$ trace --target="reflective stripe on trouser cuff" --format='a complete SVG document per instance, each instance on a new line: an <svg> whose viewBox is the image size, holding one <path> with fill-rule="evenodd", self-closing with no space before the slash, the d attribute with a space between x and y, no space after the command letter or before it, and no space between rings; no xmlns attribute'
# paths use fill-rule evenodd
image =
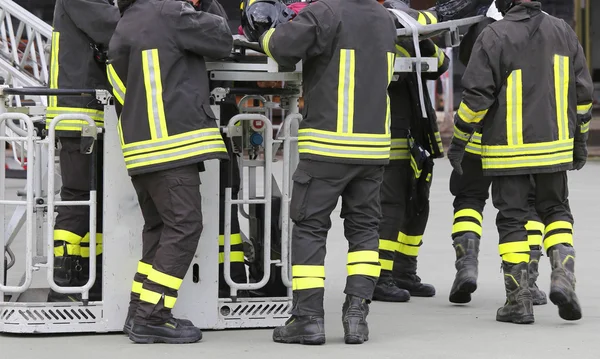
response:
<svg viewBox="0 0 600 359"><path fill-rule="evenodd" d="M543 235L539 234L528 234L527 239L528 245L531 247L536 246L540 246L542 245Z"/></svg>
<svg viewBox="0 0 600 359"><path fill-rule="evenodd" d="M183 279L178 278L165 273L159 271L153 268L148 275L148 280L168 288L176 290L180 290L179 289L183 281Z"/></svg>
<svg viewBox="0 0 600 359"><path fill-rule="evenodd" d="M473 232L479 236L480 238L482 234L482 229L481 225L478 224L473 222L467 221L461 221L459 222L455 222L453 225L452 230L452 234L455 234L463 232Z"/></svg>
<svg viewBox="0 0 600 359"><path fill-rule="evenodd" d="M155 305L159 303L161 299L164 295L164 307L169 309L173 308L178 298L165 295L158 293L142 288L140 295L140 300L144 302L150 303Z"/></svg>
<svg viewBox="0 0 600 359"><path fill-rule="evenodd" d="M408 256L416 257L419 253L420 246L415 246L404 244L401 243L399 247L398 252Z"/></svg>
<svg viewBox="0 0 600 359"><path fill-rule="evenodd" d="M563 229L572 231L573 227L572 223L565 221L555 221L546 226L545 231L546 234L554 230Z"/></svg>
<svg viewBox="0 0 600 359"><path fill-rule="evenodd" d="M82 244L80 253L81 257L85 258L89 258L90 256L90 250L89 245L83 245ZM97 244L96 246L96 250L95 255L97 256L101 255L103 251L103 247L102 244Z"/></svg>
<svg viewBox="0 0 600 359"><path fill-rule="evenodd" d="M143 284L134 280L133 282L131 291L132 293L141 294L142 290L142 286Z"/></svg>
<svg viewBox="0 0 600 359"><path fill-rule="evenodd" d="M62 241L66 242L70 244L80 244L83 238L83 237L76 234L72 232L65 230L57 229L59 230L54 230L53 235L54 241Z"/></svg>
<svg viewBox="0 0 600 359"><path fill-rule="evenodd" d="M397 241L393 241L384 239L379 239L379 248L380 252L382 250L394 252L398 250L399 244Z"/></svg>
<svg viewBox="0 0 600 359"><path fill-rule="evenodd" d="M298 290L315 289L324 288L324 279L322 278L293 278L292 281L292 289L294 290Z"/></svg>
<svg viewBox="0 0 600 359"><path fill-rule="evenodd" d="M393 260L389 260L381 259L379 261L381 266L381 270L390 271L394 270L393 269L393 264L394 264Z"/></svg>
<svg viewBox="0 0 600 359"><path fill-rule="evenodd" d="M230 262L233 263L239 263L239 262L243 263L245 262L244 253L243 251L234 251L230 252ZM219 264L221 264L225 263L225 253L219 253Z"/></svg>
<svg viewBox="0 0 600 359"><path fill-rule="evenodd" d="M138 262L137 272L143 275L147 276L150 272L152 269L152 265L141 261Z"/></svg>
<svg viewBox="0 0 600 359"><path fill-rule="evenodd" d="M75 256L80 256L81 254L81 248L79 245L65 244L67 243L63 244L64 245L54 247L53 253L54 252L54 257L61 257L66 255ZM67 249L67 253L65 253L65 248Z"/></svg>
<svg viewBox="0 0 600 359"><path fill-rule="evenodd" d="M378 262L379 257L379 253L376 251L369 250L365 250L363 251L349 252L348 255L347 264L360 263L365 262L369 262L373 263L374 262Z"/></svg>
<svg viewBox="0 0 600 359"><path fill-rule="evenodd" d="M502 256L502 260L505 262L515 264L524 262L528 263L530 259L530 254L528 253L507 253L503 255Z"/></svg>
<svg viewBox="0 0 600 359"><path fill-rule="evenodd" d="M511 242L499 244L499 255L503 255L509 253L529 253L530 249L528 244L527 241L521 241L517 242Z"/></svg>
<svg viewBox="0 0 600 359"><path fill-rule="evenodd" d="M231 234L230 239L230 246L232 246L242 244L242 241L241 234L237 233L239 234ZM224 235L219 235L219 246L224 246L225 242L225 238Z"/></svg>
<svg viewBox="0 0 600 359"><path fill-rule="evenodd" d="M547 250L554 246L558 244L568 244L572 246L573 246L573 235L570 233L556 233L558 234L554 234L547 236L544 240L544 248Z"/></svg>
<svg viewBox="0 0 600 359"><path fill-rule="evenodd" d="M481 213L473 209L465 208L467 209L462 209L458 211L454 214L454 220L457 220L458 218L465 217L469 217L477 220L477 221L481 226L483 219L483 217Z"/></svg>
<svg viewBox="0 0 600 359"><path fill-rule="evenodd" d="M380 275L381 267L379 263L375 264L357 263L359 264L351 264L347 265L348 276L359 275L375 277L379 277Z"/></svg>
<svg viewBox="0 0 600 359"><path fill-rule="evenodd" d="M103 242L103 236L101 233L97 233L96 236L96 244L102 244ZM82 238L82 243L90 243L90 234L89 232L87 233Z"/></svg>
<svg viewBox="0 0 600 359"><path fill-rule="evenodd" d="M543 236L545 228L544 225L544 224L538 221L535 221L531 220L526 223L525 228L528 231L539 231Z"/></svg>
<svg viewBox="0 0 600 359"><path fill-rule="evenodd" d="M423 235L414 236L410 236L405 234L399 231L397 239L399 243L409 245L415 246L419 246L422 242L422 239Z"/></svg>
<svg viewBox="0 0 600 359"><path fill-rule="evenodd" d="M308 277L321 278L325 278L325 269L323 265L292 265L292 277Z"/></svg>

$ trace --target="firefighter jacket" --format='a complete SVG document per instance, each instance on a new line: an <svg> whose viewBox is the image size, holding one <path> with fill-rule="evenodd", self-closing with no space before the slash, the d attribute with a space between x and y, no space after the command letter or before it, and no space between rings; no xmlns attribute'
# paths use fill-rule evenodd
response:
<svg viewBox="0 0 600 359"><path fill-rule="evenodd" d="M213 159L228 159L227 152L209 102L209 84L204 57L219 59L229 56L233 45L233 39L224 18L201 11L196 11L188 2L152 0L138 0L125 11L110 42L108 73L115 97L122 106L118 125L125 162L130 176L159 171Z"/></svg>
<svg viewBox="0 0 600 359"><path fill-rule="evenodd" d="M112 5L106 0L57 0L55 7L50 60L49 85L51 89L110 89L106 76L106 66L101 58L107 46L120 18L118 8ZM61 114L84 114L90 116L95 122L97 126L103 126L104 118L103 107L95 98L72 96L49 96L46 117L48 126L53 118ZM81 135L82 126L88 122L77 120L66 120L60 122L56 128L57 135L75 137Z"/></svg>
<svg viewBox="0 0 600 359"><path fill-rule="evenodd" d="M266 54L274 59L280 66L293 66L302 59L304 108L298 138L299 158L331 162L365 164L389 164L390 148L390 110L387 88L392 78L395 58L394 51L396 31L393 21L385 8L373 0L319 0L302 10L292 21L281 24L262 35L260 43Z"/></svg>
<svg viewBox="0 0 600 359"><path fill-rule="evenodd" d="M391 135L392 139L390 160L406 160L410 159L409 143L408 136L412 137L418 144L429 152L433 158L443 157L443 148L437 122L437 116L430 99L428 91L423 91L427 115L427 119L423 118L420 104L417 78L416 74L411 73L402 79L392 82L389 87L389 93L391 105ZM436 57L438 61L438 72L422 72L422 80L436 80L448 70L450 61L443 51L430 40L425 40L421 42L421 57ZM396 57L415 57L415 51L411 42L396 44Z"/></svg>
<svg viewBox="0 0 600 359"><path fill-rule="evenodd" d="M592 105L593 85L581 47L573 30L563 21L542 12L539 2L520 3L512 8L503 19L488 26L477 39L463 79L463 99L455 117L454 138L469 140L473 131L482 129L482 164L485 175L514 175L563 171L572 168L574 137L575 131L583 130L581 118L589 118Z"/></svg>

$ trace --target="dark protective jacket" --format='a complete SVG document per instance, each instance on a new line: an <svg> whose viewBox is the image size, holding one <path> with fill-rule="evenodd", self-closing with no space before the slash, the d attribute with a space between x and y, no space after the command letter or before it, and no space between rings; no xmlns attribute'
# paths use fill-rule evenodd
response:
<svg viewBox="0 0 600 359"><path fill-rule="evenodd" d="M390 112L387 88L393 76L396 30L388 11L374 0L319 0L302 10L292 21L279 25L263 34L260 41L265 53L282 66L292 66L303 59L303 93L304 99L303 120L300 125L298 142L300 158L331 162L365 164L388 164L390 152Z"/></svg>
<svg viewBox="0 0 600 359"><path fill-rule="evenodd" d="M573 30L563 21L541 12L541 6L538 2L520 3L512 8L503 19L488 26L477 39L462 82L464 89L463 98L455 118L455 138L469 139L474 131L482 129L482 164L485 175L512 175L563 171L572 168L574 133L582 123L578 115L586 115L591 111L593 88L582 49Z"/></svg>
<svg viewBox="0 0 600 359"><path fill-rule="evenodd" d="M106 0L57 0L55 7L50 62L49 85L51 89L109 89L106 73L106 65L96 60L95 56L105 50L120 18L119 10ZM47 112L47 127L53 118L60 114L82 113L88 115L95 121L97 126L103 126L104 118L103 107L95 98L70 96L49 96ZM87 122L76 120L67 120L61 122L56 128L58 136L80 136L82 127Z"/></svg>
<svg viewBox="0 0 600 359"><path fill-rule="evenodd" d="M428 91L425 87L423 92L427 114L427 118L423 118L420 104L417 79L417 75L412 73L402 79L392 82L389 87L389 93L391 105L391 133L392 139L390 160L406 160L410 159L409 143L408 138L409 134L417 143L430 153L432 158L438 158L443 157L443 148L437 122L437 116L435 110L432 106ZM450 61L443 51L430 40L423 40L420 45L422 57L436 57L438 61L438 71L433 73L422 72L422 80L436 80L448 70ZM396 56L401 57L415 57L415 52L411 42L404 42L396 46Z"/></svg>
<svg viewBox="0 0 600 359"><path fill-rule="evenodd" d="M196 11L189 3L172 0L138 0L125 11L110 42L108 74L115 98L121 103L119 129L126 166L131 176L159 171L213 159L228 159L227 152L209 102L209 86L208 79L204 57L217 59L229 56L234 42L224 18L201 11Z"/></svg>

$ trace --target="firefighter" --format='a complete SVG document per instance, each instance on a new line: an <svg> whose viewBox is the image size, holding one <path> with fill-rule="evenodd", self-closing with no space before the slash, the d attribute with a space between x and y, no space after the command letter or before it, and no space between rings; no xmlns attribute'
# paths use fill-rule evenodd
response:
<svg viewBox="0 0 600 359"><path fill-rule="evenodd" d="M106 76L105 51L119 19L118 8L106 0L56 0L52 38L49 84L51 89L110 89ZM54 229L54 279L57 285L64 287L82 286L89 280L90 235L89 230L89 206L59 206ZM56 126L56 133L61 147L59 157L60 169L62 178L61 199L65 201L88 201L91 187L91 170L92 155L88 154L89 144L81 141L81 132L87 122L80 120L64 120ZM98 127L102 127L104 118L103 107L96 99L91 100L87 97L65 97L49 96L46 116L48 128L52 119L61 114L84 114L90 116ZM97 179L96 276L94 285L89 292L89 300L94 301L102 301L102 236L103 142L100 134L96 149ZM48 302L58 302L81 301L81 294L60 294L51 290L48 296Z"/></svg>
<svg viewBox="0 0 600 359"><path fill-rule="evenodd" d="M228 154L209 104L209 90L208 77L188 75L206 73L205 57L216 59L228 57L234 41L224 18L196 10L188 2L149 0L118 1L122 17L110 43L108 74L117 103L120 120L118 125L126 167L136 191L144 219L142 258L134 278L127 323L133 322L128 332L130 339L137 343L191 343L202 339L202 332L189 321L173 318L171 311L177 301L177 294L194 256L203 227L202 219L199 170L204 161L214 159L228 160Z"/></svg>
<svg viewBox="0 0 600 359"><path fill-rule="evenodd" d="M435 289L432 285L423 283L417 275L417 257L429 215L429 189L431 184L433 167L433 158L443 157L443 149L437 123L436 113L432 106L427 91L423 92L428 117L424 119L421 111L416 74L409 74L405 79L392 82L389 89L391 108L391 131L392 139L390 164L386 166L381 191L382 218L379 229L379 246L381 269L381 274L373 296L374 300L398 302L408 301L411 296L430 297L435 295ZM431 39L420 42L421 55L425 57L438 57L438 71L433 73L422 73L423 80L436 80L449 68L449 60ZM415 51L411 41L404 41L396 45L396 57L415 57ZM430 12L412 10L409 14L422 23L436 21L434 16L429 16ZM403 3L388 0L382 5L403 10L410 9Z"/></svg>
<svg viewBox="0 0 600 359"><path fill-rule="evenodd" d="M460 175L453 170L450 180L450 190L455 198L453 203L454 209L454 221L452 231L453 246L456 252L456 261L455 265L457 273L451 289L449 299L452 303L463 304L471 301L471 294L477 289L478 263L478 253L482 230L483 210L489 195L492 178L488 176L483 176L481 160L481 133L475 133L466 148L462 164L463 175ZM532 296L533 305L543 305L547 303L546 294L538 288L537 284L539 261L542 255L541 249L543 236L544 226L535 209L535 184L532 177L532 187L529 193L529 216L526 223L527 239L530 250L530 258L528 266L529 274L528 286ZM485 20L471 27L461 42L459 60L466 66L476 39L486 26L496 20L487 17Z"/></svg>
<svg viewBox="0 0 600 359"><path fill-rule="evenodd" d="M573 218L568 203L567 170L583 168L587 158L586 144L591 116L593 86L582 49L574 32L565 22L543 13L539 2L502 0L495 3L505 18L488 26L477 39L463 79L463 98L455 118L454 134L448 154L451 163L458 176L463 174L461 164L466 147L474 132L481 131L481 155L483 174L492 177L492 201L499 212L496 221L500 238L499 253L502 258L506 296L506 304L497 311L496 321L525 324L534 322L532 296L528 286L528 264L530 257L526 226L529 213L528 195L532 187L531 181L535 182L535 207L545 227L543 244L550 259L552 270L549 298L559 308L559 316L566 320L577 320L583 317L575 289L573 234Z"/></svg>
<svg viewBox="0 0 600 359"><path fill-rule="evenodd" d="M293 194L290 206L290 216L294 223L292 238L293 307L290 318L285 325L274 330L273 341L285 343L325 344L323 297L324 293L326 238L331 225L330 216L342 196L341 216L344 220L345 234L349 242L347 266L346 298L342 308L342 319L345 344L361 344L368 339L367 317L369 304L381 269L378 257L378 227L381 214L380 205L380 189L385 165L389 163L390 149L389 99L386 92L393 75L396 29L388 11L375 1L350 2L339 0L319 0L302 10L292 21L283 23L261 35L259 42L267 55L271 57L281 66L290 67L303 60L303 80L304 108L298 136L300 162L293 176Z"/></svg>

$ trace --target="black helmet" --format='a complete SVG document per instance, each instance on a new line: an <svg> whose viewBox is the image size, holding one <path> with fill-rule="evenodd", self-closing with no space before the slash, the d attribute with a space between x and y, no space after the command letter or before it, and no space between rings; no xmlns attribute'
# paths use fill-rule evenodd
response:
<svg viewBox="0 0 600 359"><path fill-rule="evenodd" d="M244 0L241 5L242 12L241 17L241 23L244 34L247 39L252 42L257 42L260 36L270 29L276 27L279 23L284 23L290 20L295 16L295 12L287 7L281 0Z"/></svg>
<svg viewBox="0 0 600 359"><path fill-rule="evenodd" d="M502 15L506 15L507 12L514 6L515 6L518 1L514 0L496 0L495 4L498 10L499 11L500 11Z"/></svg>

